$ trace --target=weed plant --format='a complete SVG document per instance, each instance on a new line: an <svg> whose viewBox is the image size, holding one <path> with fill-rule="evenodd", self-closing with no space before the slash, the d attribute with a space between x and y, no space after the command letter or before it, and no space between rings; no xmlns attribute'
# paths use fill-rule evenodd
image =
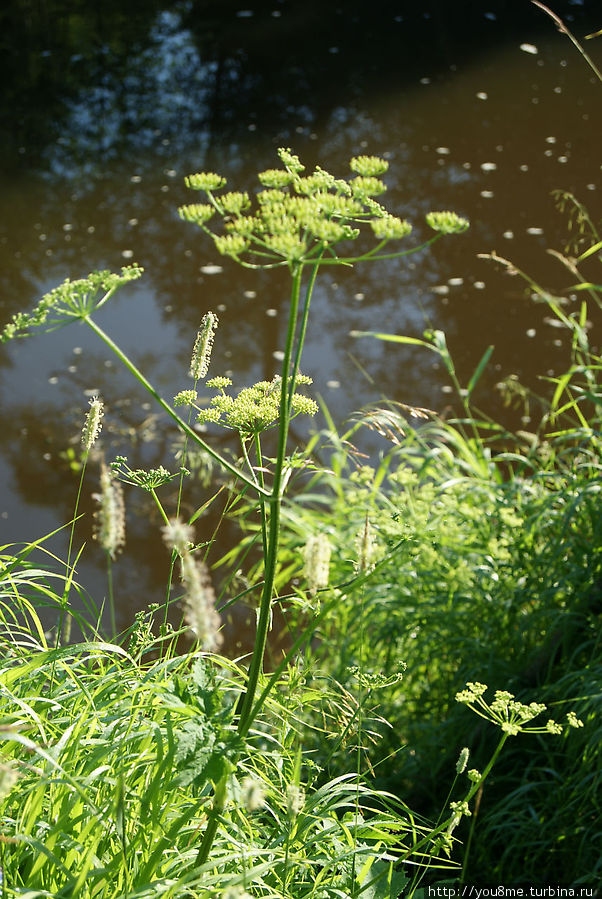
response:
<svg viewBox="0 0 602 899"><path fill-rule="evenodd" d="M312 293L321 268L408 255L468 226L450 211L426 216L435 235L419 247L393 251L388 244L406 238L412 229L374 199L384 192L385 160L355 157L350 180L337 179L319 167L309 176L291 150L280 150L281 168L260 173L255 205L245 192L223 192L225 180L214 172L191 175L186 183L207 201L182 207L179 215L202 229L221 254L250 269L284 267L292 285L281 375L238 391L221 375L204 382L216 392L207 407L198 401L197 383L207 378L217 316L206 313L194 345L190 370L193 385L168 403L95 320L94 313L120 288L143 273L135 266L62 285L43 298L33 313L20 313L2 332L5 340L80 320L110 348L185 436L180 471L132 469L123 456L103 470L96 531L110 563L123 545L122 482L142 489L159 509L170 560L168 582L177 567L183 583L182 606L197 643L194 650L178 656L165 608L141 613L126 634L103 641L92 619L86 641L69 645L65 628L78 555L71 550L58 592L28 566L29 549L3 560L2 757L2 867L5 896L124 897L364 897L382 899L419 894L426 882L462 873L455 854L458 834L476 810L491 771L507 741L521 733L564 739L565 728L582 726L572 709L560 708L566 727L544 714L547 707L530 696L525 703L506 690L550 625L574 609L572 576L582 557L561 543L591 508L578 483L565 504L569 472L561 467L562 493L552 465L541 477L504 479L471 414L470 395L486 357L466 391L462 426L433 421L424 431L403 425L405 444L384 455L379 467L352 470L347 443L331 430L330 470L315 469L316 442L291 454L288 438L292 417L317 412L301 362ZM246 594L257 597L255 648L246 667L219 657L219 619L209 571L200 556L193 527L207 503L185 520L180 517L188 450L206 452L228 476L228 509L244 522L251 507L260 519L240 551L259 548L261 561L250 571ZM400 798L417 775L404 773L394 792L374 782L391 756L403 772L399 747L410 739L422 777L442 745L454 746L472 719L448 712L468 707L498 732L470 769L463 736L454 763L439 768L453 785L430 819L416 816ZM271 675L264 672L266 644L275 602L294 610L293 644ZM195 421L231 429L240 437L240 459L226 458L194 429ZM401 434L400 415L393 408L364 417L360 425ZM56 638L50 643L39 616L38 595L59 614ZM176 478L181 489L172 515L164 507L159 488ZM442 333L433 331L422 340L453 368ZM85 458L98 434L98 405L96 420L88 417L82 437ZM373 248L354 255L349 248L365 229L377 240ZM504 461L534 467L534 448L505 455ZM305 478L303 502L288 504L286 487ZM560 565L544 584L535 559ZM275 429L276 456L266 455L264 434ZM512 572L517 556L524 561L525 583ZM320 488L321 504L309 503L314 489ZM507 532L522 534L518 550ZM484 674L495 687L489 699Z"/></svg>

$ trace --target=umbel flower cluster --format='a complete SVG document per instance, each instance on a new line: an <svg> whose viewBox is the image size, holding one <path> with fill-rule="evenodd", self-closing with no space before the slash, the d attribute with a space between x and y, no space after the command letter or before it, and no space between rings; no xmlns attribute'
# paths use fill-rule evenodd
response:
<svg viewBox="0 0 602 899"><path fill-rule="evenodd" d="M488 688L485 684L468 682L465 689L456 694L456 701L465 704L481 717L499 726L504 733L513 736L519 733L544 733L561 734L564 726L552 719L548 719L545 724L537 725L529 724L533 719L546 711L546 706L541 703L532 702L528 704L524 704L514 698L514 694L507 691L495 691L493 702L488 702L483 698ZM565 726L575 728L582 727L583 724L572 711L566 714Z"/></svg>
<svg viewBox="0 0 602 899"><path fill-rule="evenodd" d="M183 220L195 223L211 236L219 253L250 267L271 267L279 265L335 261L339 243L358 238L361 224L368 224L379 243L361 259L375 258L386 243L409 235L412 229L408 222L392 215L375 198L387 191L381 176L387 171L388 161L375 156L352 157L349 165L355 176L348 180L337 178L318 166L310 175L303 175L305 167L289 149L278 149L282 168L265 170L258 175L262 188L256 195L256 208L247 192L222 192L227 182L221 175L209 172L190 175L185 180L189 188L205 193L207 202L179 207L179 215ZM427 223L434 231L442 233L460 233L468 228L468 221L451 212L431 212L426 216ZM217 215L223 219L223 233L214 233L207 224Z"/></svg>
<svg viewBox="0 0 602 899"><path fill-rule="evenodd" d="M196 406L196 391L184 390L175 396L174 405L191 405L198 410L197 422L202 423L218 423L227 428L238 431L243 438L249 438L269 428L278 421L282 380L278 374L270 381L261 381L249 387L241 389L235 397L224 390L233 383L229 377L218 376L205 382L207 387L217 389L218 393L212 398L208 407L202 408ZM291 399L291 418L299 414L315 415L319 408L314 400L298 392L293 392ZM296 379L296 384L307 385L312 384L312 379L300 373Z"/></svg>
<svg viewBox="0 0 602 899"><path fill-rule="evenodd" d="M16 337L28 337L34 327L43 327L47 332L73 321L84 319L106 303L119 287L139 278L144 270L136 265L122 267L120 274L103 271L93 272L83 279L73 280L68 279L46 294L42 298L31 312L18 312L0 333L0 342L6 342Z"/></svg>

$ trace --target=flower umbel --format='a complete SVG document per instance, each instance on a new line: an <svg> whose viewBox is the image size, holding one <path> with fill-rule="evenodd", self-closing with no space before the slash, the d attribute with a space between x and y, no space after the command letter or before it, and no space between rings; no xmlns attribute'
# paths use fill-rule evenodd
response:
<svg viewBox="0 0 602 899"><path fill-rule="evenodd" d="M468 682L465 690L456 693L456 701L468 705L476 714L500 727L504 734L513 736L519 733L548 733L559 734L564 729L551 718L545 724L535 725L528 725L532 720L546 710L546 706L542 703L532 702L526 705L515 699L514 694L507 691L495 691L493 702L489 703L483 698L488 688L484 684ZM571 727L572 721L567 719L567 724Z"/></svg>
<svg viewBox="0 0 602 899"><path fill-rule="evenodd" d="M187 187L206 192L209 203L185 205L178 210L182 219L195 223L213 238L218 253L231 257L242 265L257 268L287 265L292 267L315 262L333 263L341 241L355 240L361 234L358 226L369 224L379 241L378 251L387 241L402 239L410 233L411 225L391 214L374 198L386 192L386 185L381 179L388 169L388 161L377 156L359 156L351 159L350 166L354 176L347 180L338 178L317 165L310 174L303 174L304 167L297 156L282 147L278 152L282 166L260 172L258 176L262 189L256 195L257 210L251 211L251 198L247 192L233 192L214 196L214 192L225 185L225 179L214 173L200 173L186 178ZM451 212L435 212L426 218L430 227L443 234L461 233L469 225L466 220ZM216 233L207 226L215 211L222 216L225 234ZM378 255L371 251L361 258L378 259Z"/></svg>
<svg viewBox="0 0 602 899"><path fill-rule="evenodd" d="M72 281L68 279L45 295L30 313L20 312L13 316L12 321L6 325L0 334L0 341L5 342L16 337L29 336L33 328L44 326L44 331L51 331L72 321L85 319L96 309L104 305L116 290L124 284L141 276L143 269L136 265L123 267L120 274L103 271L92 272L87 278Z"/></svg>

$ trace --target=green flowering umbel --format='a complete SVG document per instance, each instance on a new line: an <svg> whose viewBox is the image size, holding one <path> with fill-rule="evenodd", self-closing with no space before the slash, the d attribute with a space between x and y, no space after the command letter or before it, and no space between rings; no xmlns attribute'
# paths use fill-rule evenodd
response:
<svg viewBox="0 0 602 899"><path fill-rule="evenodd" d="M225 392L225 388L231 385L230 378L216 377L206 382L207 386L217 388L220 392L211 399L208 407L200 409L195 403L191 403L198 411L197 422L202 423L218 423L229 429L238 431L243 438L248 438L261 433L275 424L279 417L282 379L276 375L271 381L260 381L250 387L242 389L234 396ZM315 415L319 408L314 400L295 391L290 398L291 418L300 414ZM299 373L296 380L299 385L307 385L312 383L312 379ZM182 394L177 394L176 401L184 398Z"/></svg>
<svg viewBox="0 0 602 899"><path fill-rule="evenodd" d="M465 689L456 694L456 701L467 705L479 716L499 726L504 734L512 736L522 733L549 733L558 734L563 732L563 727L552 719L548 720L545 725L530 725L531 721L546 710L546 706L541 703L532 702L527 705L516 700L513 694L507 691L495 690L493 702L489 703L483 698L488 688L483 683L474 683L468 682ZM579 727L583 725L572 711L566 715L566 727Z"/></svg>
<svg viewBox="0 0 602 899"><path fill-rule="evenodd" d="M123 267L120 275L106 271L93 272L86 278L72 281L68 279L45 295L42 298L30 313L18 312L6 326L0 334L0 341L5 342L14 338L28 336L33 328L43 327L45 331L51 331L72 321L88 318L95 310L103 306L119 287L142 276L143 269L136 265Z"/></svg>
<svg viewBox="0 0 602 899"><path fill-rule="evenodd" d="M282 167L268 169L257 174L262 189L255 194L256 209L248 192L217 193L226 185L226 179L214 173L200 173L186 177L187 187L207 193L207 203L184 205L178 211L183 220L195 223L211 236L218 253L232 258L244 266L256 268L286 265L293 267L306 263L335 264L339 261L358 261L389 257L379 253L387 242L402 240L412 232L409 223L389 213L375 198L386 192L386 184L380 179L388 170L388 161L376 156L354 156L349 163L354 177L347 179L338 178L318 166L309 175L297 156L282 147L278 152ZM460 233L469 226L466 220L451 212L435 212L426 217L429 226L438 233L428 244L443 234ZM358 239L363 225L368 225L379 242L374 249L358 257L340 257L340 244ZM207 222L213 218L212 211L223 217L224 234L209 229Z"/></svg>

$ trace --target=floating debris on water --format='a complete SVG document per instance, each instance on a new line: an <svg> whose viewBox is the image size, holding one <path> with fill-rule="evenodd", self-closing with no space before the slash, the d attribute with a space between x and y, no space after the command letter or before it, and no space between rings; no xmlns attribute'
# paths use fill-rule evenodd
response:
<svg viewBox="0 0 602 899"><path fill-rule="evenodd" d="M520 45L520 49L525 52L534 55L538 54L539 50L535 45L528 43L523 43Z"/></svg>
<svg viewBox="0 0 602 899"><path fill-rule="evenodd" d="M200 267L200 271L204 274L212 275L217 274L223 272L223 267L219 265L213 264L208 264Z"/></svg>

